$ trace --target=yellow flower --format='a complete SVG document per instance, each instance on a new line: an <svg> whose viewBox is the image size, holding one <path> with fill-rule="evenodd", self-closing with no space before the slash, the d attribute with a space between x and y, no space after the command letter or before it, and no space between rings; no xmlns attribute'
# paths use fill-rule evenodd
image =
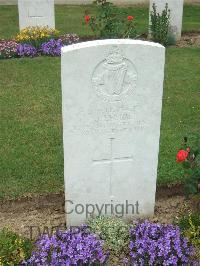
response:
<svg viewBox="0 0 200 266"><path fill-rule="evenodd" d="M19 251L19 255L21 260L24 260L25 256L25 254L22 248L20 248Z"/></svg>
<svg viewBox="0 0 200 266"><path fill-rule="evenodd" d="M37 27L28 27L20 31L20 33L16 36L15 40L18 41L26 41L32 39L32 40L36 40L41 39L47 37L55 36L59 34L59 31L51 28L45 27L41 27L35 26Z"/></svg>

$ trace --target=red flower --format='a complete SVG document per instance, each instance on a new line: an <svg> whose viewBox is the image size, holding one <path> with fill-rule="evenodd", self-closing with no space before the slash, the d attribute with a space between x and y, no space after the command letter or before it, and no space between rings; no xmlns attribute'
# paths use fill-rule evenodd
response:
<svg viewBox="0 0 200 266"><path fill-rule="evenodd" d="M87 14L84 18L87 25L89 22L91 17L88 15Z"/></svg>
<svg viewBox="0 0 200 266"><path fill-rule="evenodd" d="M132 21L134 18L134 17L129 15L127 18L128 21Z"/></svg>
<svg viewBox="0 0 200 266"><path fill-rule="evenodd" d="M180 163L186 160L186 159L188 155L188 151L183 150L179 150L179 151L176 156L176 160L179 164Z"/></svg>

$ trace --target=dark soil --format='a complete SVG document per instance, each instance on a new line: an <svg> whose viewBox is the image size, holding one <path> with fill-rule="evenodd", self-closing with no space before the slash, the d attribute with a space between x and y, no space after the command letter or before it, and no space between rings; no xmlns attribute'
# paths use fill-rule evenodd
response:
<svg viewBox="0 0 200 266"><path fill-rule="evenodd" d="M196 46L199 46L200 48L200 32L193 32L189 33L183 33L180 41L177 42L176 45L178 47Z"/></svg>
<svg viewBox="0 0 200 266"><path fill-rule="evenodd" d="M30 238L37 238L39 234L46 232L50 233L58 227L64 228L65 224L64 201L64 193L52 194L34 197L26 197L15 200L0 201L0 229L7 227L16 232ZM155 214L152 220L164 223L172 223L177 216L186 213L190 210L200 211L200 199L199 195L186 200L183 193L183 188L180 184L172 187L168 187L164 186L157 189L156 198Z"/></svg>
<svg viewBox="0 0 200 266"><path fill-rule="evenodd" d="M185 32L187 33L182 33L182 36L180 40L178 41L177 42L175 46L178 47L182 47L199 46L200 48L200 32ZM97 38L89 36L91 37L81 37L79 41L82 42L96 40L96 39ZM143 40L149 41L147 34L142 34L142 35L138 37L138 39Z"/></svg>

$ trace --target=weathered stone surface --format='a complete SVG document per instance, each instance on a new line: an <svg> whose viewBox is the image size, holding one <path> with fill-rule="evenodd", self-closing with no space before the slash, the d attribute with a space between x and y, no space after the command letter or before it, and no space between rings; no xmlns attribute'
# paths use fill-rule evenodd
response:
<svg viewBox="0 0 200 266"><path fill-rule="evenodd" d="M62 93L63 117L64 165L67 221L68 225L78 225L84 221L88 215L87 210L95 215L116 214L124 218L146 216L151 216L154 211L160 129L164 71L165 49L162 45L149 42L122 39L120 40L102 40L76 44L62 48Z"/></svg>
<svg viewBox="0 0 200 266"><path fill-rule="evenodd" d="M55 28L55 24L54 5L54 0L36 0L32 1L28 0L18 0L19 23L20 30L26 27L31 26L48 26L51 28Z"/></svg>

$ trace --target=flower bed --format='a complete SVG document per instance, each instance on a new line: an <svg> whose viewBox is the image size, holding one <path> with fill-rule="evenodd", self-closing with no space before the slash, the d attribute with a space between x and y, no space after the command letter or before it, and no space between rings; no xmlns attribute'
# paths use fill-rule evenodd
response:
<svg viewBox="0 0 200 266"><path fill-rule="evenodd" d="M0 265L33 265L37 266L42 265L50 266L65 265L73 266L77 265L82 266L113 265L113 260L119 259L116 265L128 264L127 265L139 266L144 265L149 266L154 265L158 266L177 265L185 266L190 265L194 266L199 265L197 260L199 244L198 238L199 226L197 225L196 229L192 226L192 236L187 237L189 228L187 225L187 235L185 232L185 219L180 221L180 227L177 225L153 223L146 220L128 224L117 218L112 217L108 218L98 217L89 221L88 225L71 228L65 231L58 230L54 235L43 235L38 239L34 245L29 241L21 238L12 233L3 232L3 236L0 240ZM195 224L199 224L199 216L195 216ZM192 224L191 215L189 225Z"/></svg>
<svg viewBox="0 0 200 266"><path fill-rule="evenodd" d="M131 239L129 247L130 247L130 255L133 265L186 265L198 265L197 261L193 260L193 256L195 255L195 250L189 242L188 239L181 236L181 232L178 226L158 224L150 223L149 221L145 221L142 223L137 223L131 231L130 230Z"/></svg>
<svg viewBox="0 0 200 266"><path fill-rule="evenodd" d="M79 42L79 37L75 34L67 34L59 36L59 31L51 29L47 27L29 27L24 29L16 36L14 40L0 40L0 59L5 59L21 57L28 57L32 58L36 56L46 55L49 56L60 56L62 47L68 45Z"/></svg>
<svg viewBox="0 0 200 266"><path fill-rule="evenodd" d="M34 47L39 48L40 48L41 44L51 39L55 39L59 38L59 32L58 30L47 27L48 26L44 27L34 26L36 27L28 27L21 30L19 34L15 37L16 42L20 43L24 43L33 45Z"/></svg>
<svg viewBox="0 0 200 266"><path fill-rule="evenodd" d="M59 265L96 265L98 263L102 265L106 262L108 256L103 250L103 241L99 240L96 235L92 234L89 230L87 226L83 226L79 228L74 228L63 232L58 230L55 235L51 236L45 235L38 240L36 244L36 250L32 254L30 258L21 265L50 265L54 266Z"/></svg>

